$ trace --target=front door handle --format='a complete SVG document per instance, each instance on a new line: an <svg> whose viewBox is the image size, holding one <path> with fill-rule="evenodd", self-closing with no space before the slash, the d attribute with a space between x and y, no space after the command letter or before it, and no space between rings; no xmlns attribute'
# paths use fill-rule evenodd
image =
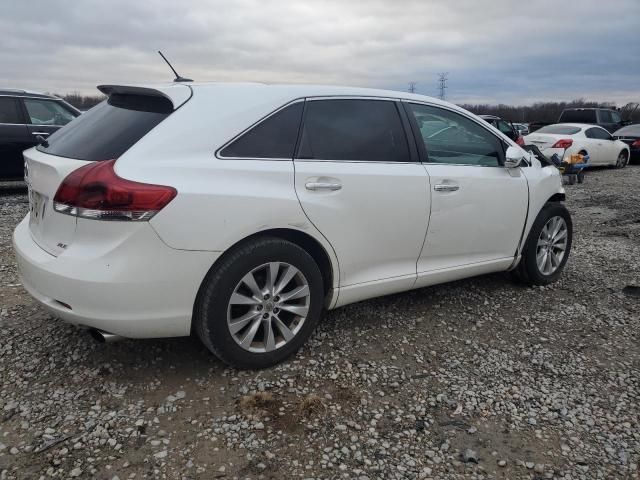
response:
<svg viewBox="0 0 640 480"><path fill-rule="evenodd" d="M437 184L433 187L435 191L444 192L451 192L459 190L459 185L453 184Z"/></svg>
<svg viewBox="0 0 640 480"><path fill-rule="evenodd" d="M323 190L334 191L340 190L343 186L338 182L325 182L318 181L314 182L307 182L305 185L305 189L313 191L319 191Z"/></svg>
<svg viewBox="0 0 640 480"><path fill-rule="evenodd" d="M46 136L50 135L50 132L32 132L32 135L38 136L38 135L42 136Z"/></svg>

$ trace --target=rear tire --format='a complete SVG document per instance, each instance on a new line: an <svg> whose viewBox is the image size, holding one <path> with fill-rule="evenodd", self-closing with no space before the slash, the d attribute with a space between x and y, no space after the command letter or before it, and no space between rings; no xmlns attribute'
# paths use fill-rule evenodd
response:
<svg viewBox="0 0 640 480"><path fill-rule="evenodd" d="M324 291L322 277L319 267L306 251L294 243L275 237L266 237L251 241L228 252L219 264L208 273L199 292L194 313L193 326L196 333L205 346L220 359L231 366L243 369L258 369L272 366L282 361L297 351L311 335L321 317L324 299Z"/></svg>
<svg viewBox="0 0 640 480"><path fill-rule="evenodd" d="M555 202L549 202L542 209L533 224L523 250L520 262L514 271L516 278L522 282L531 285L547 285L556 281L561 275L569 256L572 243L572 221L569 213L563 204Z"/></svg>

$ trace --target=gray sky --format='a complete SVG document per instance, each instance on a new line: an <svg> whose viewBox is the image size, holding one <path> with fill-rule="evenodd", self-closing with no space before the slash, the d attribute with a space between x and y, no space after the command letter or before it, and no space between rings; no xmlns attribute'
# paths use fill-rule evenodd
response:
<svg viewBox="0 0 640 480"><path fill-rule="evenodd" d="M59 93L98 93L94 86L104 83L165 81L173 78L155 50L162 49L181 75L199 80L217 80L345 84L406 90L409 81L417 81L417 93L437 95L437 72L449 71L447 99L458 103L473 102L525 104L540 100L569 100L580 97L623 104L640 98L640 0L348 0L338 1L228 0L224 1L202 0L5 0L0 17L0 86L28 88Z"/></svg>

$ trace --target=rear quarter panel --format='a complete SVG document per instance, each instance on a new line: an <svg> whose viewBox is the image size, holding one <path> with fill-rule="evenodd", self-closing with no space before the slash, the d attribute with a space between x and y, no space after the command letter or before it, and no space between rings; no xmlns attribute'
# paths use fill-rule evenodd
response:
<svg viewBox="0 0 640 480"><path fill-rule="evenodd" d="M224 96L216 95L214 86L209 96L205 90L198 89L190 100L119 158L115 165L115 172L124 178L143 182L173 186L179 194L149 222L164 242L174 249L223 252L246 237L264 230L282 228L305 232L318 241L328 253L334 267L334 287L339 277L338 262L330 245L308 220L302 210L294 189L294 166L292 160L240 159L219 159L215 154L217 149L258 120L292 100L291 96L263 98L258 88L247 97L247 88L235 92L233 88L226 88Z"/></svg>

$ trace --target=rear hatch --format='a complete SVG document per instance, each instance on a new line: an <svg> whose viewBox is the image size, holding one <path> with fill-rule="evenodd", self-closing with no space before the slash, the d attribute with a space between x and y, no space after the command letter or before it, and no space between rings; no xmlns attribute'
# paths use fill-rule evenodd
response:
<svg viewBox="0 0 640 480"><path fill-rule="evenodd" d="M525 143L529 145L536 145L541 151L552 147L557 141L567 139L573 140L573 135L575 135L581 131L581 127L579 126L567 124L556 124L542 127L542 128L535 132L530 134L525 137Z"/></svg>
<svg viewBox="0 0 640 480"><path fill-rule="evenodd" d="M28 186L30 209L30 231L33 239L40 247L51 255L58 256L73 242L76 231L76 217L54 211L53 200L60 184L73 171L89 163L116 159L141 139L175 110L191 97L191 89L183 84L156 88L149 88L133 86L102 86L97 88L108 95L107 99L52 135L45 143L24 152L25 166L25 180Z"/></svg>
<svg viewBox="0 0 640 480"><path fill-rule="evenodd" d="M525 137L525 143L529 145L534 145L538 147L541 151L551 147L559 140L566 138L571 138L564 135L542 134L538 134L534 133L529 135Z"/></svg>

